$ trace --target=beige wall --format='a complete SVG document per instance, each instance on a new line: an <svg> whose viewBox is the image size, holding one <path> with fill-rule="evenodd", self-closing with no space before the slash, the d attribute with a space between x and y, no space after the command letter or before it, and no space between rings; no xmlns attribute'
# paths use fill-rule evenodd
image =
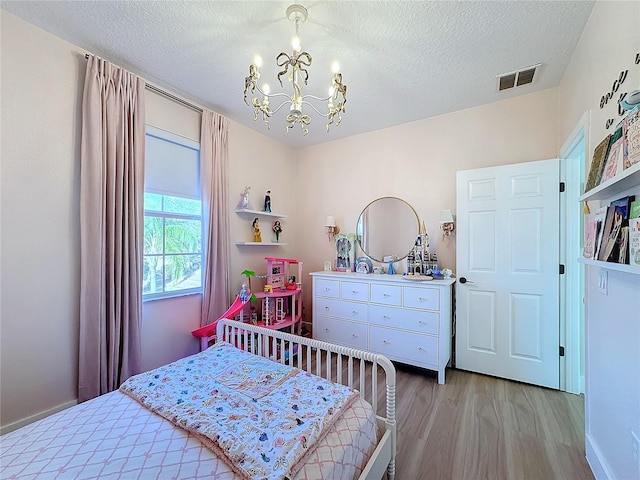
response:
<svg viewBox="0 0 640 480"><path fill-rule="evenodd" d="M587 458L597 479L615 479L640 478L640 465L633 457L633 431L640 439L640 325L638 313L640 309L640 275L613 271L608 271L608 292L605 296L598 289L599 267L585 267L585 304L586 342L585 349L586 377L585 402ZM593 149L614 126L607 131L604 124L609 117L619 121L616 102L620 93L640 88L640 65L633 64L636 54L640 53L640 2L596 2L588 23L559 88L559 111L558 122L561 142L565 140L584 112L588 112L589 123L585 132L588 143L587 172ZM609 91L620 72L628 69L629 73L613 100L601 110L600 103L601 96ZM630 191L640 198L640 186ZM590 202L592 210L597 207L597 202Z"/></svg>
<svg viewBox="0 0 640 480"><path fill-rule="evenodd" d="M67 406L77 398L77 373L79 313L79 170L81 95L85 61L81 50L23 22L1 10L1 166L2 170L1 187L2 222L1 233L1 290L0 415L3 426L30 416Z"/></svg>
<svg viewBox="0 0 640 480"><path fill-rule="evenodd" d="M229 196L229 204L231 212L235 210L245 186L251 186L250 201L254 210L262 210L266 191L271 190L271 208L273 213L282 214L287 217L280 220L283 230L279 241L287 246L237 246L236 242L253 241L252 226L253 216L230 213L230 248L231 252L230 273L230 290L233 297L237 294L245 278L240 273L246 269L252 270L257 274L266 274L265 256L305 259L296 256L297 237L296 220L297 199L295 186L297 176L295 154L289 148L235 122L231 122L229 139L230 173ZM260 218L261 235L264 242L274 240L272 229L274 218ZM264 285L264 281L251 281L254 290Z"/></svg>
<svg viewBox="0 0 640 480"><path fill-rule="evenodd" d="M77 397L79 288L79 166L82 86L84 81L85 51L26 23L0 9L2 69L1 100L2 169L1 288L0 415L3 432L75 403ZM248 232L251 220L231 213L231 269L230 288L234 295L242 281L241 271L248 268L262 274L266 270L265 255L295 256L295 233L292 219L295 214L295 165L293 151L265 136L230 121L230 205L234 207L245 184L252 185L255 206L262 205L265 190L272 189L273 210L289 216L283 222L285 247L237 247L234 243ZM146 302L143 306L142 335L143 368L151 368L197 351L199 345L189 332L199 326L201 298L198 294L179 298ZM199 141L199 114L147 91L147 118L152 125ZM269 237L271 223L264 221L263 236Z"/></svg>
<svg viewBox="0 0 640 480"><path fill-rule="evenodd" d="M342 233L354 233L359 214L370 201L383 196L396 196L410 203L425 223L430 239L430 248L437 253L441 268L448 267L455 271L455 236L442 240L438 220L441 209L451 209L455 214L456 202L456 171L468 169L553 158L557 156L557 137L556 133L557 101L556 89L552 89L446 115L347 138L301 150L297 168L298 183L296 197L298 201L296 220L298 254L306 262L306 271L323 270L323 260L335 260L335 251L324 233L324 220L327 215L334 215ZM310 288L304 294L306 304L310 305Z"/></svg>

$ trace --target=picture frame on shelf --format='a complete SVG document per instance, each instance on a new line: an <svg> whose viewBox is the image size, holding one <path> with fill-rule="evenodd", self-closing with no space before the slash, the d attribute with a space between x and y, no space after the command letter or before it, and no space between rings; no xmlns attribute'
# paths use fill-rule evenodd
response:
<svg viewBox="0 0 640 480"><path fill-rule="evenodd" d="M326 261L325 259L324 264L324 271L332 271L332 262L330 261Z"/></svg>

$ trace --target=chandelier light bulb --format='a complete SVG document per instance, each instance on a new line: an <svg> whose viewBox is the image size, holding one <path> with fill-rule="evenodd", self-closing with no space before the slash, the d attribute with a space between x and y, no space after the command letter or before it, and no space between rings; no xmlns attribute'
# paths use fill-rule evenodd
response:
<svg viewBox="0 0 640 480"><path fill-rule="evenodd" d="M332 73L339 73L340 69L340 66L338 62L336 61L332 63Z"/></svg>
<svg viewBox="0 0 640 480"><path fill-rule="evenodd" d="M335 89L332 85L332 87L329 87L328 91L328 95L331 97L333 97L335 93Z"/></svg>
<svg viewBox="0 0 640 480"><path fill-rule="evenodd" d="M270 87L269 85L265 83L262 88L262 90L265 95L269 95L270 93Z"/></svg>
<svg viewBox="0 0 640 480"><path fill-rule="evenodd" d="M254 58L254 64L259 68L261 68L263 64L263 61L261 56L257 55Z"/></svg>
<svg viewBox="0 0 640 480"><path fill-rule="evenodd" d="M293 50L298 53L301 51L301 44L300 39L298 35L296 35L292 38L292 42L291 42Z"/></svg>

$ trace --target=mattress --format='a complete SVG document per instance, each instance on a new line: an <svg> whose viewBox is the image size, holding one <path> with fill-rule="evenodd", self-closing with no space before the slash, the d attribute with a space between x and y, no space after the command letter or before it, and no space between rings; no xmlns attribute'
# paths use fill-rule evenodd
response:
<svg viewBox="0 0 640 480"><path fill-rule="evenodd" d="M231 469L193 436L143 407L137 402L119 391L115 391L58 413L0 437L0 478L7 479L147 479L238 479ZM344 479L357 478L375 448L377 441L376 419L372 407L359 397L333 425L294 478L298 480Z"/></svg>

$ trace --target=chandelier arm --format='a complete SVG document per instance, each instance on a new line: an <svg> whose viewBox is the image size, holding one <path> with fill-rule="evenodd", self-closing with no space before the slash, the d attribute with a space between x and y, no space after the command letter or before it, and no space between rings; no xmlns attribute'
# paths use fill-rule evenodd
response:
<svg viewBox="0 0 640 480"><path fill-rule="evenodd" d="M271 113L274 114L278 112L284 105L290 105L293 103L289 100L287 101L285 101L278 106L277 108L273 109Z"/></svg>
<svg viewBox="0 0 640 480"><path fill-rule="evenodd" d="M276 97L283 97L290 98L290 95L286 94L287 93L279 92L266 94L257 86L256 85L256 89L264 96L270 99L272 99Z"/></svg>
<svg viewBox="0 0 640 480"><path fill-rule="evenodd" d="M330 95L326 97L318 97L314 95L308 94L301 96L303 102L309 103L305 100L308 98L310 98L316 100L325 102L332 98L332 95Z"/></svg>
<svg viewBox="0 0 640 480"><path fill-rule="evenodd" d="M303 101L301 102L303 105L307 105L310 107L318 114L323 117L328 117L328 114L320 112L313 104L307 101Z"/></svg>

